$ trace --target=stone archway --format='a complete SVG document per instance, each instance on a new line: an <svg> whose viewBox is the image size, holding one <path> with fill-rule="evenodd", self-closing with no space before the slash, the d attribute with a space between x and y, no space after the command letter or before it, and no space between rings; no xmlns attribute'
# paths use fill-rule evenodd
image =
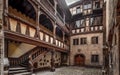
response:
<svg viewBox="0 0 120 75"><path fill-rule="evenodd" d="M75 54L74 61L74 65L79 66L84 66L85 64L85 56L82 54L77 54L76 56Z"/></svg>

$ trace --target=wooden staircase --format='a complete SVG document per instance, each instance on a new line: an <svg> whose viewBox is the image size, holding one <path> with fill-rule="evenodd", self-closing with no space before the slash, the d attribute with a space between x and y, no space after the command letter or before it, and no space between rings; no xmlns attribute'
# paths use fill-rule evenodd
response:
<svg viewBox="0 0 120 75"><path fill-rule="evenodd" d="M12 75L31 75L32 72L29 71L33 71L31 69L32 67L34 70L34 66L31 67L32 64L33 66L35 62L40 61L37 59L39 59L45 54L48 52L47 48L41 47L36 47L33 49L29 51L31 52L28 52L20 57L18 58L9 58L10 62L10 67L12 68L9 68L9 74ZM29 63L30 62L32 63Z"/></svg>

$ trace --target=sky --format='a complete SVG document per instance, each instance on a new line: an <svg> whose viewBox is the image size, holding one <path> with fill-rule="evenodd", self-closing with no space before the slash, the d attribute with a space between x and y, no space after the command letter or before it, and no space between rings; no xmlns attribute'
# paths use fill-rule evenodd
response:
<svg viewBox="0 0 120 75"><path fill-rule="evenodd" d="M69 5L77 1L80 1L78 0L65 0L67 4L68 5Z"/></svg>

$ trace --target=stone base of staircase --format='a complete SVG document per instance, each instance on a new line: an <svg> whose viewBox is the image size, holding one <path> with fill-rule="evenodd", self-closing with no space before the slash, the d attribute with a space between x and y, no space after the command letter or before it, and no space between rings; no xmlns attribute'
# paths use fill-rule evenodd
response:
<svg viewBox="0 0 120 75"><path fill-rule="evenodd" d="M16 67L12 68L9 68L9 75L32 75L32 73L25 67Z"/></svg>

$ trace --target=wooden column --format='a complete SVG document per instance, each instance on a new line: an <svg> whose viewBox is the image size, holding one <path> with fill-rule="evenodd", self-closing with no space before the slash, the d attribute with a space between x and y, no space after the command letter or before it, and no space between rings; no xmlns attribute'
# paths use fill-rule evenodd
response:
<svg viewBox="0 0 120 75"><path fill-rule="evenodd" d="M63 31L63 46L64 48L65 40L65 33Z"/></svg>
<svg viewBox="0 0 120 75"><path fill-rule="evenodd" d="M66 24L65 19L65 13L63 16L64 24L65 27L65 22Z"/></svg>
<svg viewBox="0 0 120 75"><path fill-rule="evenodd" d="M55 61L54 56L55 52L54 48L51 52L51 71L54 72L55 70Z"/></svg>
<svg viewBox="0 0 120 75"><path fill-rule="evenodd" d="M53 33L54 37L52 38L54 38L53 42L55 45L56 41L56 29L57 25L56 27L56 21L55 23Z"/></svg>
<svg viewBox="0 0 120 75"><path fill-rule="evenodd" d="M39 35L40 30L39 21L40 17L39 19L40 13L40 6L38 6L36 14L36 24L37 34L37 38L40 39L40 33Z"/></svg>

